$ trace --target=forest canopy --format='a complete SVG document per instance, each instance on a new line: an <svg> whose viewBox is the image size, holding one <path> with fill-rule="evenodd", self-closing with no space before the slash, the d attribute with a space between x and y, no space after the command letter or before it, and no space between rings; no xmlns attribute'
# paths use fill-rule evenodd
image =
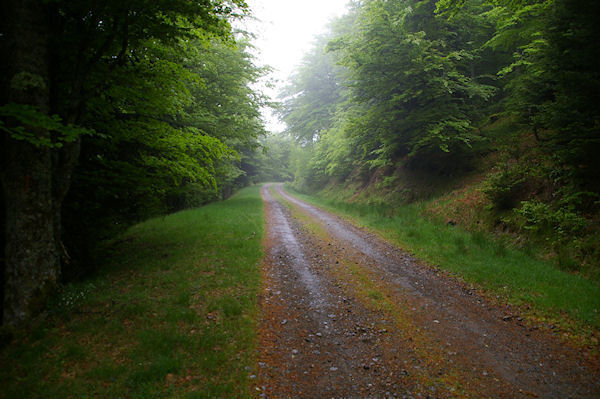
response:
<svg viewBox="0 0 600 399"><path fill-rule="evenodd" d="M94 1L3 1L0 46L2 57L2 98L0 113L2 178L3 230L3 323L17 325L36 313L46 297L60 281L84 274L94 267L90 255L95 245L131 224L152 216L199 205L229 195L237 187L245 186L256 178L261 136L266 135L258 110L269 102L263 94L249 87L268 71L255 64L247 35L233 30L231 21L247 16L248 8L244 0Z"/></svg>
<svg viewBox="0 0 600 399"><path fill-rule="evenodd" d="M279 114L287 127L283 135L268 134L261 119L261 108L274 105L255 83L270 71L254 60L251 34L235 31L233 21L249 16L245 0L94 1L86 0L9 0L2 3L0 33L1 74L0 131L2 255L2 322L17 326L41 310L45 299L61 282L90 273L95 267L93 252L97 244L138 221L228 197L239 187L260 181L290 180L297 190L314 191L328 186L381 187L408 201L420 198L407 182L447 184L470 174L480 174L478 192L485 197L492 228L536 237L561 257L566 253L579 264L599 262L600 206L600 85L599 2L587 0L350 0L347 14L332 21L327 32L318 37L282 93Z"/></svg>
<svg viewBox="0 0 600 399"><path fill-rule="evenodd" d="M600 108L599 29L600 2L588 0L367 0L352 2L349 13L335 21L307 55L282 96L285 105L280 114L296 144L290 160L296 189L308 191L334 186L367 187L376 183L407 199L416 198L405 180L447 182L470 173L488 171L481 187L493 212L493 225L543 239L559 254L567 247L574 252L578 263L597 262L597 222L600 194Z"/></svg>

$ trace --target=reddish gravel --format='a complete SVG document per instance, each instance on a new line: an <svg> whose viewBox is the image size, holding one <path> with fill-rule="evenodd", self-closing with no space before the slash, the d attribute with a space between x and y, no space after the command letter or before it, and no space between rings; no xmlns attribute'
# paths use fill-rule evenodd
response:
<svg viewBox="0 0 600 399"><path fill-rule="evenodd" d="M263 187L267 223L266 258L263 271L264 289L261 300L262 314L256 385L257 396L271 398L397 398L491 397L600 398L600 359L596 356L570 347L549 331L529 328L506 307L493 305L474 289L430 267L426 266L380 239L322 210L289 196L279 186ZM270 188L277 192L277 198L272 195Z"/></svg>

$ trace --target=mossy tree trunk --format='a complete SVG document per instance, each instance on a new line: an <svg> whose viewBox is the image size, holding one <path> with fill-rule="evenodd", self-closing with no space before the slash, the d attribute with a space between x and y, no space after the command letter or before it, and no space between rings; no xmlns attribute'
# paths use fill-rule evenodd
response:
<svg viewBox="0 0 600 399"><path fill-rule="evenodd" d="M16 140L4 133L2 148L2 177L6 215L5 277L3 312L3 324L19 326L40 310L48 293L56 284L59 278L60 270L55 231L56 211L61 207L53 200L52 148L41 145L37 146L24 140ZM7 74L3 79L3 103L15 103L35 106L43 113L49 113L50 94L48 71L48 23L42 3L36 0L8 0L3 5L6 33L2 45L2 54ZM47 130L38 128L32 131L38 138L50 135Z"/></svg>

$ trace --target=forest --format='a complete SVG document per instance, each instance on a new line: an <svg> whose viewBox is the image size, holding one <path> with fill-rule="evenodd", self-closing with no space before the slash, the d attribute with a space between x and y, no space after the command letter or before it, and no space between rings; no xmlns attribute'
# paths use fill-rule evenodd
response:
<svg viewBox="0 0 600 399"><path fill-rule="evenodd" d="M262 181L288 181L299 191L351 192L350 197L393 205L440 197L472 180L479 195L475 206L486 219L475 228L506 233L519 243L538 242L566 269L597 277L599 268L600 142L600 92L598 2L590 0L371 0L350 1L348 13L332 22L327 33L318 38L276 103L253 86L270 68L255 64L250 33L233 30L232 22L252 14L244 0L107 1L7 1L3 3L1 16L2 96L0 105L2 205L2 323L17 326L44 308L44 300L57 285L85 276L97 268L93 254L98 243L143 220L227 198L239 188ZM283 135L267 132L260 112L274 106L287 127ZM476 223L454 216L450 223ZM442 209L445 215L462 210Z"/></svg>
<svg viewBox="0 0 600 399"><path fill-rule="evenodd" d="M258 110L270 100L249 86L268 70L253 63L248 34L234 31L230 22L244 17L249 10L242 0L226 1L43 1L3 1L0 49L2 56L2 104L0 108L2 137L2 272L3 323L17 325L42 308L44 299L60 281L69 281L91 272L95 268L91 254L97 243L141 220L214 201L257 179L264 156L261 142L266 134Z"/></svg>
<svg viewBox="0 0 600 399"><path fill-rule="evenodd" d="M390 397L600 398L600 70L600 2L593 0L347 0L303 0L3 0L0 11L0 398L273 398ZM289 62L294 49L298 63L287 79L281 78L279 60ZM267 17L285 33L264 35ZM267 45L277 49L269 63L262 55Z"/></svg>
<svg viewBox="0 0 600 399"><path fill-rule="evenodd" d="M280 112L293 146L289 159L294 188L303 192L317 192L336 200L397 207L407 203L422 203L428 216L478 232L491 233L506 242L552 260L562 269L598 278L599 249L600 137L600 73L594 61L600 54L597 2L572 0L406 1L361 1L352 3L349 13L331 23L328 32L317 39L283 93Z"/></svg>

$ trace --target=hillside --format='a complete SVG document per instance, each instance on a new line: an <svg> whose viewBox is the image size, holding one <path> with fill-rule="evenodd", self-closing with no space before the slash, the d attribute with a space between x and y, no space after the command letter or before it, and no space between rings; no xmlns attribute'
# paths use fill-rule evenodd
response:
<svg viewBox="0 0 600 399"><path fill-rule="evenodd" d="M553 179L552 163L545 163L532 132L525 130L509 120L501 120L484 126L481 130L490 141L458 169L446 171L427 170L403 166L376 168L365 174L355 170L347 180L330 179L322 190L307 190L326 199L357 204L382 206L392 215L395 208L410 204L419 207L421 216L439 223L453 225L473 233L483 233L510 247L521 249L542 259L549 260L562 270L581 274L595 280L600 279L600 250L597 245L600 240L600 216L592 193L569 191L569 185ZM511 129L514 133L506 135Z"/></svg>
<svg viewBox="0 0 600 399"><path fill-rule="evenodd" d="M289 159L295 189L354 202L378 203L390 206L418 202L424 205L423 214L476 231L493 233L499 240L537 253L540 257L551 259L562 269L598 278L600 193L600 153L599 112L600 75L595 60L600 54L598 25L593 19L600 13L599 2L566 0L540 1L371 1L355 4L346 15L331 24L327 33L317 39L284 93L281 115L293 144Z"/></svg>

